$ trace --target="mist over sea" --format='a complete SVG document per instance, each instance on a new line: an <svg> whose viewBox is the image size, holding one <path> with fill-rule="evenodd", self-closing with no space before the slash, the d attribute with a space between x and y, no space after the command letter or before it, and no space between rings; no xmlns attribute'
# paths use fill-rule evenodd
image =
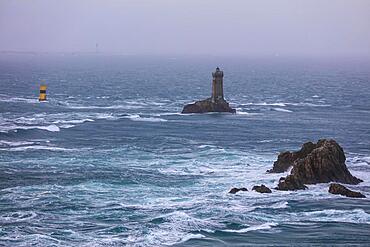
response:
<svg viewBox="0 0 370 247"><path fill-rule="evenodd" d="M264 246L369 246L370 239L370 62L360 59L329 59L272 57L268 58L203 56L196 57L172 56L129 56L94 54L77 55L0 54L0 246ZM287 174L267 174L279 152L299 149L304 142L317 140L322 138L334 138L344 149L347 159L346 163L351 173L365 182L347 187L366 194L367 199L356 199L328 194L328 184L309 185L307 190L294 192L276 191L270 194L261 194L250 191L232 195L227 192L233 187L248 187L264 184L271 188L276 186L279 178ZM224 90L226 99L237 110L237 114L180 114L184 104L209 97L211 93L211 73L218 65L224 72ZM38 103L38 90L41 83L47 84L47 102Z"/></svg>

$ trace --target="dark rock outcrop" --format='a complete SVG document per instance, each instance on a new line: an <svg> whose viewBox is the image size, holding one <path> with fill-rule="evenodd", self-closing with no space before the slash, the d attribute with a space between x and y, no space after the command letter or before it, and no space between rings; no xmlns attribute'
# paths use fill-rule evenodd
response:
<svg viewBox="0 0 370 247"><path fill-rule="evenodd" d="M241 188L232 188L229 192L229 193L234 194L235 194L240 191L248 191L248 189L243 187Z"/></svg>
<svg viewBox="0 0 370 247"><path fill-rule="evenodd" d="M236 110L230 107L227 101L223 100L220 100L213 102L210 97L209 99L201 100L202 101L197 101L194 103L189 104L185 105L182 111L183 115L185 113L197 113L216 112L225 112L234 113L237 111Z"/></svg>
<svg viewBox="0 0 370 247"><path fill-rule="evenodd" d="M291 153L292 152L285 152L279 155L278 160L274 163L274 167L269 172L282 172L287 170L291 165L292 167L291 174L285 178L280 179L278 189L283 190L290 190L303 189L305 184L310 184L334 182L338 182L350 184L357 184L363 181L355 177L350 173L345 163L346 158L344 154L343 150L335 140L330 140L322 139L315 144L311 142L305 143L299 151Z"/></svg>
<svg viewBox="0 0 370 247"><path fill-rule="evenodd" d="M311 142L306 142L308 143L304 143L301 149L301 150L294 152L288 152L290 151L280 153L278 157L277 161L274 162L273 166L274 167L266 172L275 173L281 173L286 171L291 167L293 166L295 161L299 159L305 158L308 154L312 152L312 150L316 148L317 146L318 145Z"/></svg>
<svg viewBox="0 0 370 247"><path fill-rule="evenodd" d="M263 193L272 193L271 189L270 189L264 185L263 184L259 186L258 185L254 186L253 186L252 190L255 190L256 192Z"/></svg>
<svg viewBox="0 0 370 247"><path fill-rule="evenodd" d="M363 181L355 177L350 173L345 163L346 158L344 154L343 150L336 141L332 140L319 140L314 149L305 157L301 159L297 159L294 164L291 174L300 180L303 184L310 184L334 182L339 182L349 184L357 184Z"/></svg>
<svg viewBox="0 0 370 247"><path fill-rule="evenodd" d="M329 193L342 195L347 197L360 198L365 198L366 196L359 192L356 192L351 190L340 184L336 183L331 183L329 189Z"/></svg>
<svg viewBox="0 0 370 247"><path fill-rule="evenodd" d="M275 189L280 190L286 191L291 190L303 190L307 188L301 181L294 176L293 175L289 175L286 177L281 177L279 180L278 187Z"/></svg>

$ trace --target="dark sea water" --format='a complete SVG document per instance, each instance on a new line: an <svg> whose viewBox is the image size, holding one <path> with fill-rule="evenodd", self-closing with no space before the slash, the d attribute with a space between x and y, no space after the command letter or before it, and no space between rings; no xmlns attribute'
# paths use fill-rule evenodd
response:
<svg viewBox="0 0 370 247"><path fill-rule="evenodd" d="M269 59L206 57L150 57L87 55L0 55L0 246L306 246L370 246L370 131L370 62L353 59L289 59L277 57ZM298 150L305 141L316 141L321 138L335 138L344 149L351 173L365 181L357 185L348 187L365 194L368 199L351 199L327 193L329 184L310 185L306 191L286 192L273 190L272 194L261 194L254 192L241 192L235 195L227 193L233 187L250 187L263 183L273 189L283 174L265 174L281 150ZM184 104L211 96L211 72L219 65L225 72L224 82L226 99L237 109L237 114L179 115ZM43 79L48 86L48 102L39 103L37 99L39 86Z"/></svg>

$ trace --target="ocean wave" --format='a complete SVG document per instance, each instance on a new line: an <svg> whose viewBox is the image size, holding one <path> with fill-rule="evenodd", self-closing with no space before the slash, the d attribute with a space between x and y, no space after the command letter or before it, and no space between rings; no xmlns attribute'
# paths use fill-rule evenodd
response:
<svg viewBox="0 0 370 247"><path fill-rule="evenodd" d="M227 232L240 233L244 233L252 231L265 230L271 229L271 228L276 226L279 224L275 223L263 223L265 224L251 226L246 228L243 228L238 230L234 230L230 229L223 230L221 231Z"/></svg>
<svg viewBox="0 0 370 247"><path fill-rule="evenodd" d="M287 109L279 108L272 108L276 111L283 112L291 113L292 111Z"/></svg>
<svg viewBox="0 0 370 247"><path fill-rule="evenodd" d="M332 105L326 104L318 104L306 102L277 102L273 103L261 102L259 103L243 103L239 105L242 106L274 106L285 107L290 105L291 106L302 106L319 107L328 107Z"/></svg>
<svg viewBox="0 0 370 247"><path fill-rule="evenodd" d="M332 105L328 104L317 104L305 102L301 102L299 103L286 103L287 105L298 106L303 106L318 107L329 107Z"/></svg>
<svg viewBox="0 0 370 247"><path fill-rule="evenodd" d="M133 115L124 116L124 118L131 119L129 120L136 121L153 122L167 122L168 120L162 118L148 117L141 117L140 115L136 114L131 114Z"/></svg>
<svg viewBox="0 0 370 247"><path fill-rule="evenodd" d="M288 206L288 202L286 201L282 202L278 202L270 205L269 207L275 209L279 209L286 208L290 207Z"/></svg>
<svg viewBox="0 0 370 247"><path fill-rule="evenodd" d="M59 132L60 130L60 128L54 124L46 126L36 126L35 128L43 130L46 130L52 132Z"/></svg>
<svg viewBox="0 0 370 247"><path fill-rule="evenodd" d="M0 148L0 150L5 151L14 151L14 152L30 150L40 150L57 151L76 151L80 149L71 149L58 147L52 146L34 145L30 145L28 146L20 146L8 148Z"/></svg>
<svg viewBox="0 0 370 247"><path fill-rule="evenodd" d="M30 141L10 141L0 140L0 146L10 147L14 147L28 145L34 144L34 142Z"/></svg>
<svg viewBox="0 0 370 247"><path fill-rule="evenodd" d="M18 103L27 103L34 104L39 103L39 102L38 98L30 98L14 97L10 97L6 95L1 95L0 98L0 102Z"/></svg>
<svg viewBox="0 0 370 247"><path fill-rule="evenodd" d="M67 105L67 108L72 109L123 109L127 110L132 109L139 109L143 108L143 106L133 105L117 105L101 106L91 105L87 106L81 105Z"/></svg>
<svg viewBox="0 0 370 247"><path fill-rule="evenodd" d="M276 106L285 107L286 105L286 103L279 102L273 103L262 102L256 103L252 103L253 102L249 103L244 103L239 105L246 106L250 105L261 106Z"/></svg>
<svg viewBox="0 0 370 247"><path fill-rule="evenodd" d="M24 130L37 129L44 130L52 132L59 132L60 130L60 128L54 124L50 124L52 125L42 126L38 126L24 125L26 126L12 125L0 126L0 132L7 133L10 131Z"/></svg>
<svg viewBox="0 0 370 247"><path fill-rule="evenodd" d="M183 115L189 115L187 114L183 114L179 112L168 112L164 113L153 114L151 115L155 117L168 116Z"/></svg>
<svg viewBox="0 0 370 247"><path fill-rule="evenodd" d="M370 224L370 214L366 213L363 209L343 210L330 209L327 209L323 210L307 212L303 212L302 215L311 221L326 222L336 222L357 223L363 223Z"/></svg>
<svg viewBox="0 0 370 247"><path fill-rule="evenodd" d="M56 124L60 123L65 124L78 124L86 122L92 122L95 120L87 118L86 119L82 119L68 120L57 120L52 123Z"/></svg>
<svg viewBox="0 0 370 247"><path fill-rule="evenodd" d="M36 213L32 211L28 212L24 211L25 212L14 212L6 213L0 216L0 223L6 223L23 222L28 221L36 217L37 215Z"/></svg>
<svg viewBox="0 0 370 247"><path fill-rule="evenodd" d="M55 132L60 131L60 128L71 128L78 124L82 124L86 122L92 122L99 119L114 120L119 118L111 113L73 113L67 112L65 113L57 113L53 114L39 113L28 116L14 117L13 116L3 117L0 116L0 132L8 133L10 131L16 131L20 129L26 130L33 129L38 129L50 131Z"/></svg>
<svg viewBox="0 0 370 247"><path fill-rule="evenodd" d="M144 237L146 245L149 246L172 245L187 241L192 238L203 238L204 236L200 234L192 234L189 232L200 231L208 231L217 228L223 227L224 225L219 223L215 223L210 220L198 219L182 211L176 211L159 217L163 222L156 228L151 230L148 235Z"/></svg>

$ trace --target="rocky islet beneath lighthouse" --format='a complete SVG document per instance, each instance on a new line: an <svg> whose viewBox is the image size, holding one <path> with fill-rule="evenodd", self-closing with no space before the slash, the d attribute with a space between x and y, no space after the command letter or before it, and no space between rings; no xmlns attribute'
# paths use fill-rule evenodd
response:
<svg viewBox="0 0 370 247"><path fill-rule="evenodd" d="M224 99L223 88L223 72L217 67L215 72L212 73L213 78L212 85L212 96L209 98L185 105L181 113L197 113L218 112L223 112L236 113L236 110L230 107L228 102Z"/></svg>

